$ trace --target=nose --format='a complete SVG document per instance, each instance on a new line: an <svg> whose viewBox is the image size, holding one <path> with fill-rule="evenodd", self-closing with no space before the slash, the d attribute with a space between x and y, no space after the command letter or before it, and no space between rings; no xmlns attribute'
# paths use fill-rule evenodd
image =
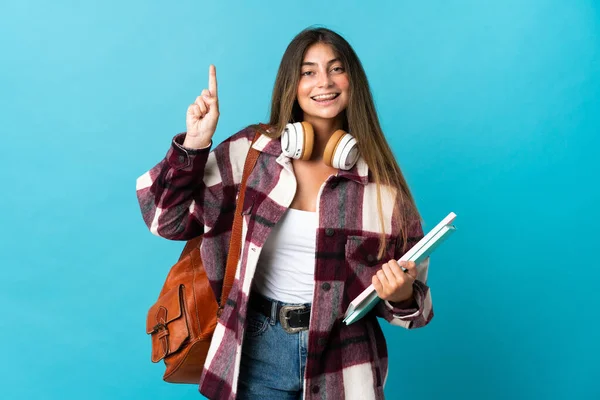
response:
<svg viewBox="0 0 600 400"><path fill-rule="evenodd" d="M318 87L327 87L331 86L332 81L331 76L326 72L328 71L325 71L319 74L319 78L317 83Z"/></svg>

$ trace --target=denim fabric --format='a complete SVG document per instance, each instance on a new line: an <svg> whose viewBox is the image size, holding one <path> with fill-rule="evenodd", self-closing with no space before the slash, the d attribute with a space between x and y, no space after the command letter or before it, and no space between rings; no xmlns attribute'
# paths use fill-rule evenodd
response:
<svg viewBox="0 0 600 400"><path fill-rule="evenodd" d="M276 309L274 305L270 318L251 309L248 310L246 332L243 345L237 395L237 399L243 400L250 399L267 399L271 400L286 399L302 399L304 375L308 343L308 330L291 334L284 331L280 323L276 321ZM290 303L279 303L286 305Z"/></svg>

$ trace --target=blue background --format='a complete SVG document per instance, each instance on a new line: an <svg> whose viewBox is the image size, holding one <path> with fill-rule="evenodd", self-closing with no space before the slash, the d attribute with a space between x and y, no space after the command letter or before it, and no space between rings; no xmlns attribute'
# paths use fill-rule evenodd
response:
<svg viewBox="0 0 600 400"><path fill-rule="evenodd" d="M408 331L384 325L392 362L386 392L390 399L600 399L598 279L598 137L600 130L600 3L591 0L415 1L388 1L365 8L364 2L263 2L139 1L60 1L4 0L0 6L0 209L0 285L2 362L0 376L2 399L198 399L197 387L162 383L163 365L150 363L150 342L145 333L145 317L182 245L152 236L143 224L135 195L135 179L163 157L174 134L185 129L185 110L206 85L208 64L217 65L221 111L216 143L250 123L266 120L275 74L284 49L295 34L309 25L322 24L339 32L353 45L367 70L383 127L414 193L428 230L450 211L456 211L458 232L432 256L430 277L436 316L426 329Z"/></svg>

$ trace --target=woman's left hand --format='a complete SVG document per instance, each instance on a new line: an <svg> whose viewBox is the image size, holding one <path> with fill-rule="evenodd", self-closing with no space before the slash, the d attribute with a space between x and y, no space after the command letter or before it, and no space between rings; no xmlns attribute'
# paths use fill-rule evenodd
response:
<svg viewBox="0 0 600 400"><path fill-rule="evenodd" d="M378 295L381 299L393 302L403 302L413 297L413 283L417 277L416 263L412 262L402 261L399 263L395 260L391 260L382 266L382 268L372 278L372 283ZM406 271L405 273L401 267L405 267Z"/></svg>

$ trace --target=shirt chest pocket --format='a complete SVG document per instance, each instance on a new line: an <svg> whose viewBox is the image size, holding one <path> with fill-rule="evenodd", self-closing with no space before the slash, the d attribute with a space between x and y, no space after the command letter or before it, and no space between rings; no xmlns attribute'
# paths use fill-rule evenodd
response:
<svg viewBox="0 0 600 400"><path fill-rule="evenodd" d="M361 270L365 268L374 267L384 262L388 261L394 257L396 242L395 238L387 238L385 245L385 250L382 257L378 259L380 241L380 237L376 234L368 236L348 235L345 247L345 257L351 269L355 270Z"/></svg>

